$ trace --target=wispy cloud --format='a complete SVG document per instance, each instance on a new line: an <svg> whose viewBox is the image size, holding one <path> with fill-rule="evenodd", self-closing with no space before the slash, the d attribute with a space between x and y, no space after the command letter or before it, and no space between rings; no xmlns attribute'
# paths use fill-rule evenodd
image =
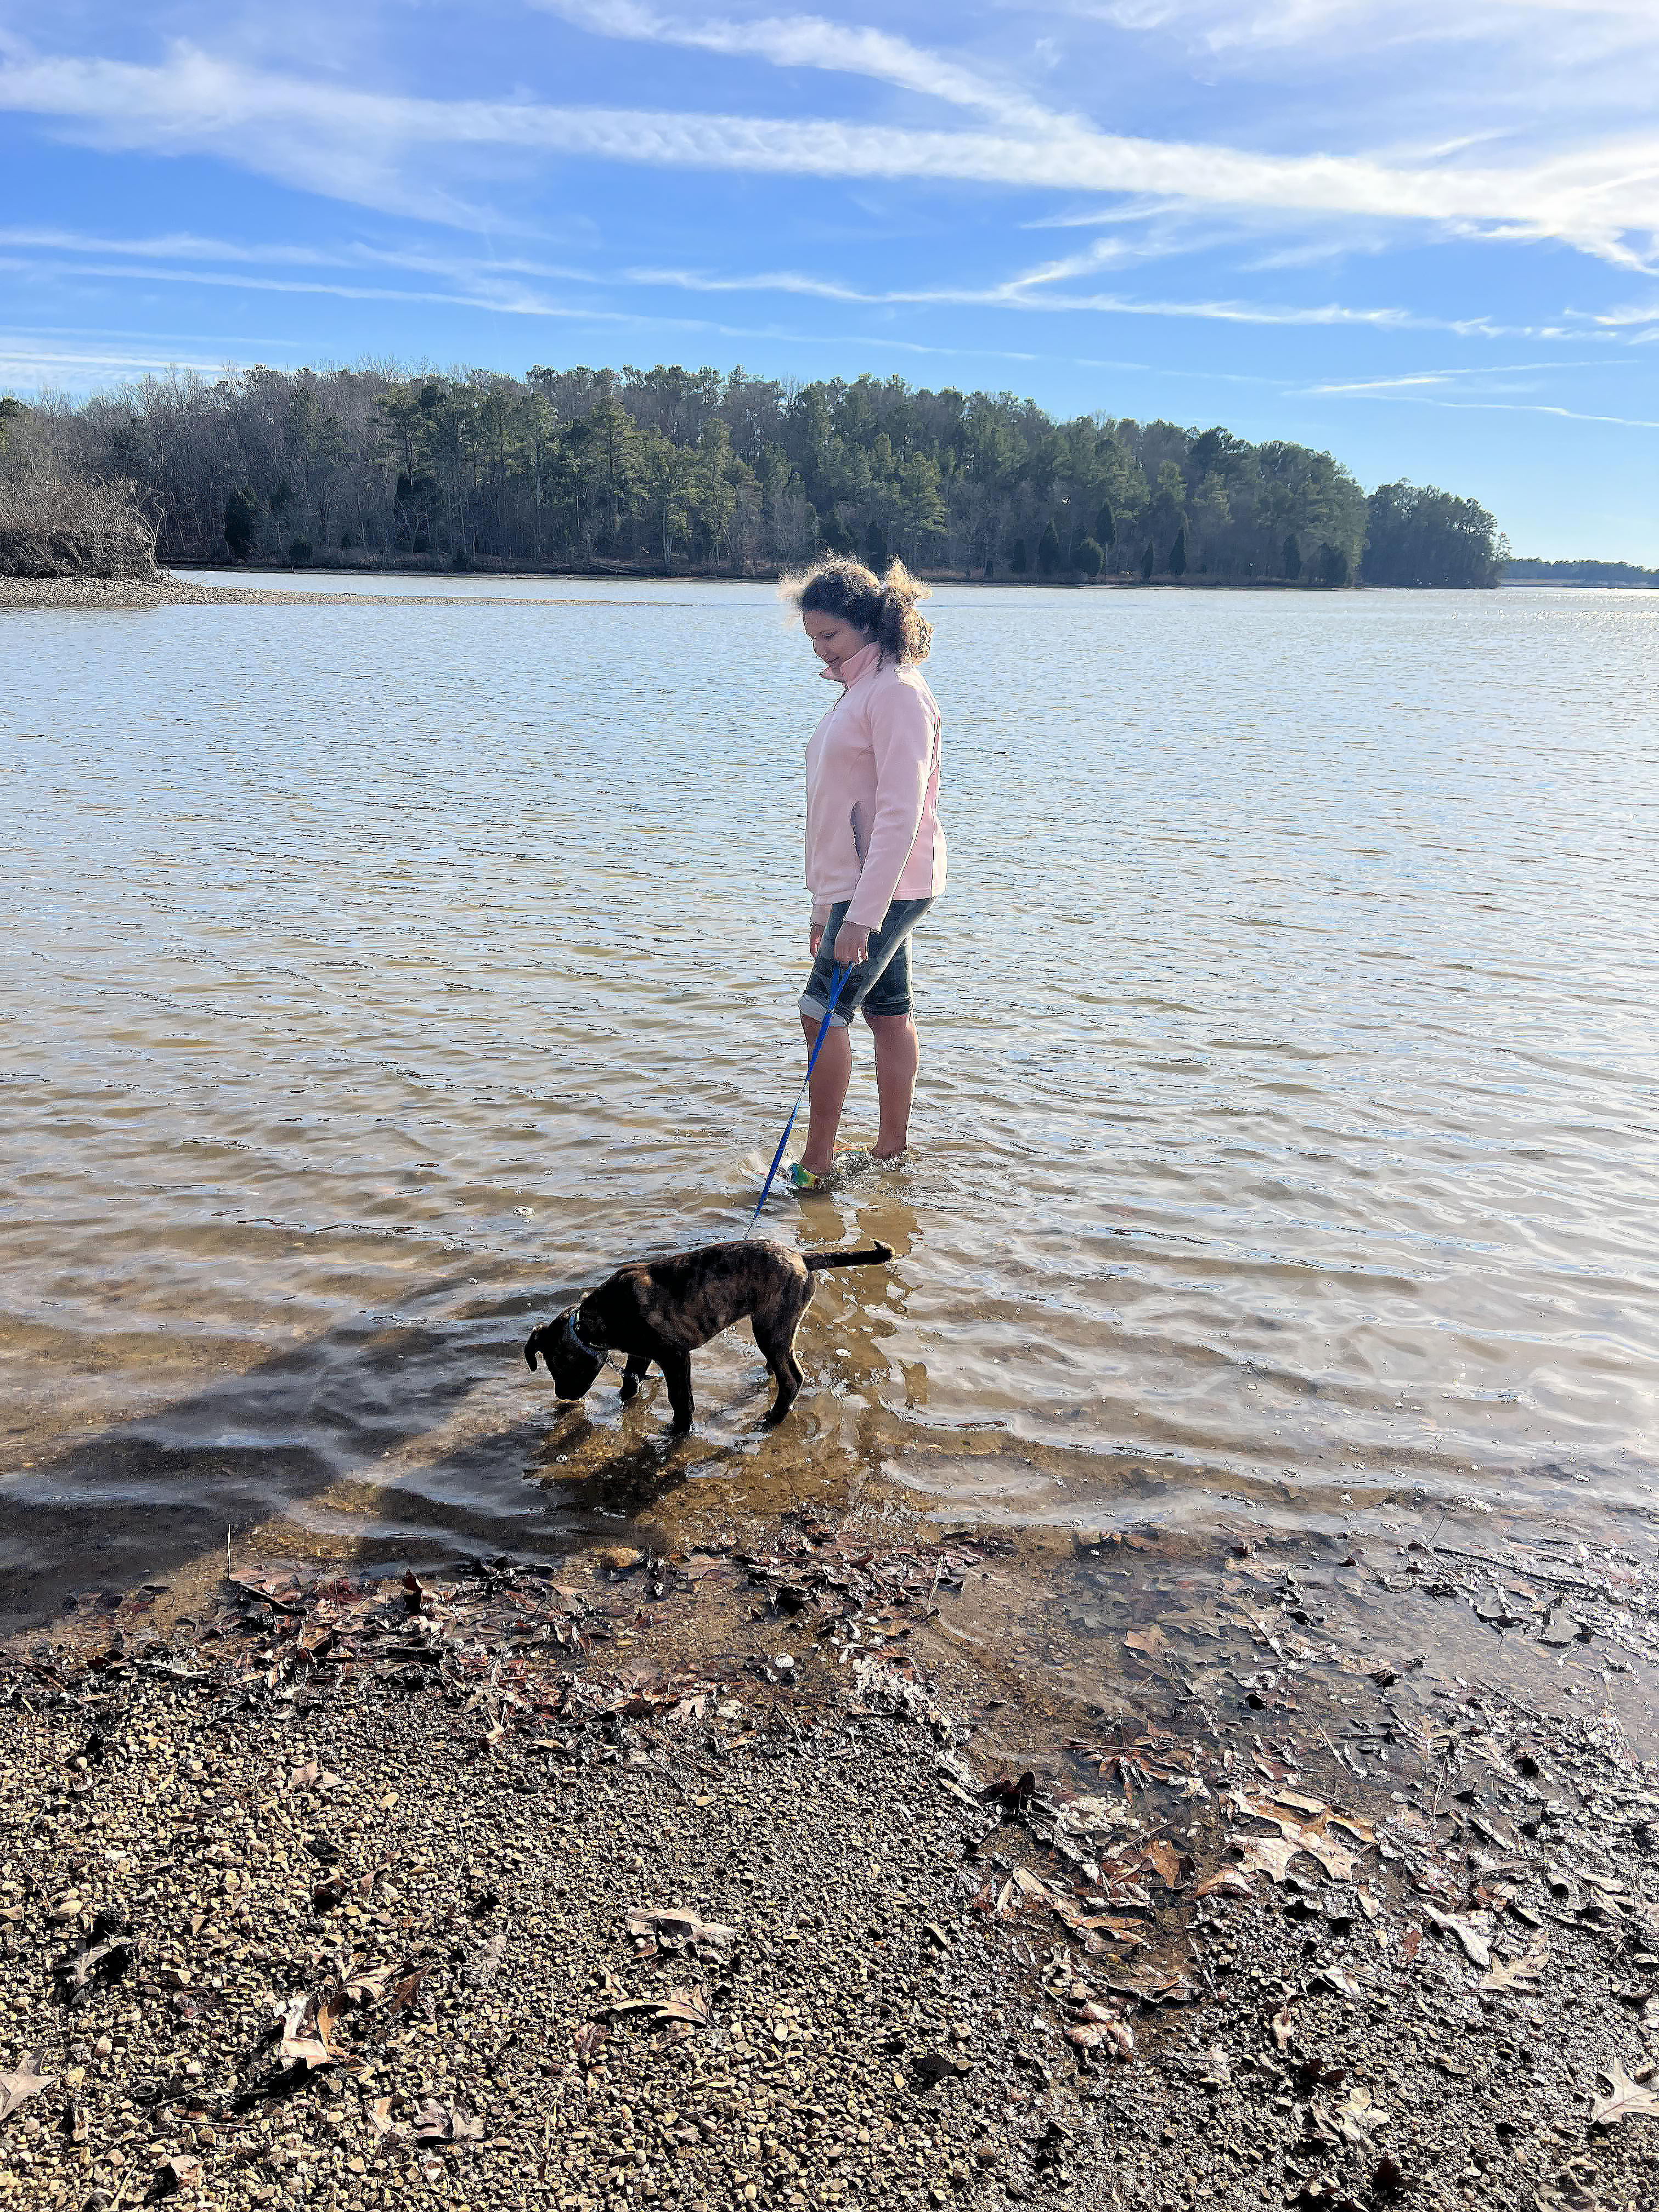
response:
<svg viewBox="0 0 1659 2212"><path fill-rule="evenodd" d="M1058 119L1054 111L1024 94L1002 77L980 71L888 32L811 15L744 20L671 16L632 0L531 0L536 8L606 38L668 46L729 57L752 57L780 67L867 77L962 110L983 113L1018 127L1045 130Z"/></svg>
<svg viewBox="0 0 1659 2212"><path fill-rule="evenodd" d="M1233 298L1159 298L1066 288L1113 257L1097 247L980 285L871 288L789 269L738 272L643 265L596 271L516 258L490 258L351 243L334 249L287 244L234 244L188 233L125 239L58 229L0 228L0 245L42 257L13 261L17 270L68 268L108 279L420 305L441 305L572 320L635 322L641 312L609 308L592 299L553 300L526 280L560 281L595 289L664 289L713 296L771 294L884 310L916 307L988 307L1048 314L1083 313L1277 327L1441 332L1484 339L1567 337L1574 332L1549 326L1519 330L1480 318L1446 319L1392 306L1357 307L1339 302L1285 303ZM452 289L441 292L367 282L379 270L443 279ZM1616 336L1578 325L1578 338ZM62 264L51 256L86 257Z"/></svg>
<svg viewBox="0 0 1659 2212"><path fill-rule="evenodd" d="M142 237L108 236L61 228L0 228L0 247L52 252L121 257L140 265L167 262L208 265L343 269L399 269L478 283L520 276L589 284L604 281L597 272L579 267L513 257L445 254L353 241L334 247L281 242L233 241L182 232Z"/></svg>
<svg viewBox="0 0 1659 2212"><path fill-rule="evenodd" d="M1432 228L1463 222L1507 224L1516 236L1557 239L1621 265L1645 269L1659 237L1659 131L1515 167L1400 167L1358 155L1276 155L1224 146L1107 134L1062 118L1042 131L913 129L835 119L423 98L369 92L248 67L178 44L161 64L14 55L0 70L0 106L37 114L97 143L163 154L206 151L315 192L477 226L479 215L458 192L429 181L435 155L446 154L484 173L508 160L571 159L745 174L986 185L1016 191L1146 194L1194 206L1372 217Z"/></svg>
<svg viewBox="0 0 1659 2212"><path fill-rule="evenodd" d="M48 388L55 385L106 384L148 374L182 370L211 377L251 366L252 362L222 354L210 356L196 340L185 340L181 346L157 345L153 340L122 347L102 337L97 343L72 343L50 337L0 332L0 387Z"/></svg>
<svg viewBox="0 0 1659 2212"><path fill-rule="evenodd" d="M1116 293L1063 291L1043 289L1084 265L1079 262L1054 264L989 286L868 289L798 271L775 270L730 275L668 267L635 267L623 272L624 281L709 294L778 292L843 304L884 307L928 305L1000 307L1050 313L1075 312L1288 327L1352 327L1377 330L1430 331L1484 337L1526 335L1479 319L1453 319L1427 317L1395 307L1357 307L1332 302L1305 305L1218 299L1149 299Z"/></svg>
<svg viewBox="0 0 1659 2212"><path fill-rule="evenodd" d="M1514 413L1544 416L1572 422L1628 428L1659 430L1659 419L1643 418L1577 410L1552 403L1498 399L1443 398L1381 382L1370 386L1313 387L1335 396L1376 398L1396 403L1461 411Z"/></svg>
<svg viewBox="0 0 1659 2212"><path fill-rule="evenodd" d="M1455 386L1477 378L1483 380L1503 375L1549 376L1564 371L1607 368L1610 364L1605 356L1575 361L1553 359L1547 362L1531 362L1436 368L1389 376L1327 380L1304 386L1303 389L1316 396L1362 395Z"/></svg>

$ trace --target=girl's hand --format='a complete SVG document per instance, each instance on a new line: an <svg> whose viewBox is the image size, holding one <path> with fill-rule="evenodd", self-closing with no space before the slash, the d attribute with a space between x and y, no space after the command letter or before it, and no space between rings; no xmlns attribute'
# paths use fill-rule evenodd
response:
<svg viewBox="0 0 1659 2212"><path fill-rule="evenodd" d="M809 957L816 958L823 934L823 924L814 922L809 926Z"/></svg>
<svg viewBox="0 0 1659 2212"><path fill-rule="evenodd" d="M834 949L834 957L837 964L860 965L868 958L870 931L848 921L843 922L837 934Z"/></svg>

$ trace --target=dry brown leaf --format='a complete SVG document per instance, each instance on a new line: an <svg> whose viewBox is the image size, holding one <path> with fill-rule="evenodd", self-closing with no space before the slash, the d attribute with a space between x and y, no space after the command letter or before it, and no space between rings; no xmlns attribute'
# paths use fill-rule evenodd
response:
<svg viewBox="0 0 1659 2212"><path fill-rule="evenodd" d="M1241 1851L1240 1870L1247 1874L1266 1872L1275 1883L1285 1881L1291 1862L1300 1845L1283 1838L1249 1838L1234 1835L1228 1842Z"/></svg>
<svg viewBox="0 0 1659 2212"><path fill-rule="evenodd" d="M505 1956L506 1941L504 1935L498 1932L465 1960L462 1972L463 1981L469 1987L486 1989L491 1986Z"/></svg>
<svg viewBox="0 0 1659 2212"><path fill-rule="evenodd" d="M360 1967L353 1960L342 1970L343 1990L348 1998L360 2004L369 2005L377 2002L385 1996L388 1987L398 1969L394 1965L374 1968Z"/></svg>
<svg viewBox="0 0 1659 2212"><path fill-rule="evenodd" d="M1064 2029L1065 2037L1078 2049L1091 2050L1105 2046L1118 2059L1127 2061L1133 2057L1134 2044L1133 2030L1127 2021L1110 2018L1069 2024Z"/></svg>
<svg viewBox="0 0 1659 2212"><path fill-rule="evenodd" d="M1595 2100L1591 2114L1592 2124L1607 2126L1632 2117L1649 2117L1659 2118L1659 2095L1650 2085L1637 2083L1627 2075L1620 2061L1615 2060L1605 2075L1611 2084L1612 2095Z"/></svg>
<svg viewBox="0 0 1659 2212"><path fill-rule="evenodd" d="M1472 1964L1485 1969L1492 1965L1490 1935L1492 1923L1491 1913L1480 1912L1466 1916L1440 1913L1431 1906L1425 1906L1426 1917L1439 1932L1455 1936Z"/></svg>
<svg viewBox="0 0 1659 2212"><path fill-rule="evenodd" d="M1341 2104L1335 2106L1330 2116L1346 2144L1363 2148L1370 2148L1375 2131L1391 2124L1388 2111L1375 2104L1367 2090L1355 2084Z"/></svg>
<svg viewBox="0 0 1659 2212"><path fill-rule="evenodd" d="M603 2022L589 2021L580 2024L574 2032L574 2039L575 2055L579 2062L586 2063L606 2039L608 2031Z"/></svg>
<svg viewBox="0 0 1659 2212"><path fill-rule="evenodd" d="M344 1986L334 1977L322 1990L298 1994L289 2005L279 2046L279 2057L289 2063L302 2063L311 2071L323 2066L337 2066L355 2073L365 2063L337 2040L334 2031L345 2002Z"/></svg>
<svg viewBox="0 0 1659 2212"><path fill-rule="evenodd" d="M1121 1915L1101 1913L1088 1916L1075 1922L1076 1929L1085 1937L1085 1948L1097 1955L1102 1947L1100 1939L1103 1937L1117 1942L1146 1948L1149 1940L1134 1922Z"/></svg>
<svg viewBox="0 0 1659 2212"><path fill-rule="evenodd" d="M46 2057L46 2048L42 2045L15 2071L0 2073L0 2121L4 2120L27 2100L46 2088L57 2077L46 2075L39 2070Z"/></svg>
<svg viewBox="0 0 1659 2212"><path fill-rule="evenodd" d="M1363 1844L1375 1845L1376 1839L1374 1827L1370 1823L1327 1805L1322 1802L1283 1787L1275 1787L1271 1794L1273 1803L1292 1809L1314 1819L1346 1830Z"/></svg>
<svg viewBox="0 0 1659 2212"><path fill-rule="evenodd" d="M1166 1889L1172 1892L1180 1888L1185 1877L1191 1870L1191 1861L1178 1850L1175 1844L1165 1837L1154 1839L1147 1847L1145 1856L1157 1870Z"/></svg>
<svg viewBox="0 0 1659 2212"><path fill-rule="evenodd" d="M1193 1896L1197 1899L1216 1894L1231 1897L1248 1897L1253 1894L1253 1884L1243 1868L1224 1868L1206 1877L1194 1887Z"/></svg>
<svg viewBox="0 0 1659 2212"><path fill-rule="evenodd" d="M1335 1816L1328 1807L1295 1794L1276 1791L1273 1800L1253 1799L1241 1789L1233 1790L1229 1802L1234 1812L1267 1822L1279 1829L1280 1835L1316 1859L1333 1879L1346 1881L1352 1877L1356 1863L1352 1852L1327 1832Z"/></svg>
<svg viewBox="0 0 1659 2212"><path fill-rule="evenodd" d="M445 2104L428 2097L417 2110L413 2119L413 2133L417 2140L429 2142L446 2141L458 2142L483 2140L483 2121L469 2114L465 2108L453 2101Z"/></svg>
<svg viewBox="0 0 1659 2212"><path fill-rule="evenodd" d="M647 2018L656 2021L684 2022L699 2027L713 2024L711 2002L708 1991L700 1988L675 1990L666 1998L647 1997L623 1997L612 2000L605 2009L611 2019Z"/></svg>
<svg viewBox="0 0 1659 2212"><path fill-rule="evenodd" d="M673 1990L666 2000L659 2002L655 2008L659 2016L665 2020L684 2021L694 2026L710 2026L713 2019L712 2007L708 1991L699 1987Z"/></svg>
<svg viewBox="0 0 1659 2212"><path fill-rule="evenodd" d="M392 2096L386 2095L374 2099L369 2106L369 2118L371 2124L379 2134L386 2135L392 2132L395 2124L392 2116Z"/></svg>
<svg viewBox="0 0 1659 2212"><path fill-rule="evenodd" d="M413 1968L392 1986L386 1999L388 2008L395 2012L410 2008L415 2003L428 1970L424 1964Z"/></svg>
<svg viewBox="0 0 1659 2212"><path fill-rule="evenodd" d="M1282 2052L1288 2050L1293 2039L1293 2027L1291 2007L1288 2003L1282 2006L1273 2016L1270 2023L1276 2048Z"/></svg>
<svg viewBox="0 0 1659 2212"><path fill-rule="evenodd" d="M1130 1650L1151 1656L1160 1656L1168 1650L1168 1641L1162 1631L1154 1626L1128 1631L1125 1637L1126 1646Z"/></svg>
<svg viewBox="0 0 1659 2212"><path fill-rule="evenodd" d="M626 1916L628 1929L641 1955L652 1955L657 1949L686 1948L699 1957L714 1960L727 1958L738 1933L735 1926L703 1922L696 1914L684 1909L660 1911L630 1908Z"/></svg>
<svg viewBox="0 0 1659 2212"><path fill-rule="evenodd" d="M1484 1990L1504 1991L1526 1988L1535 1984L1552 1954L1547 1933L1540 1928L1534 1935L1524 1955L1513 1960L1495 1958L1479 1985Z"/></svg>

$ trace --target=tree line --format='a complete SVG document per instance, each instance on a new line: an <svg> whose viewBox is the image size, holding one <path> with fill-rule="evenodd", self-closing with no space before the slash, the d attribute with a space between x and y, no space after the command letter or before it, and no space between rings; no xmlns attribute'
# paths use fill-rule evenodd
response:
<svg viewBox="0 0 1659 2212"><path fill-rule="evenodd" d="M1585 559L1549 560L1510 557L1504 567L1505 580L1515 582L1552 582L1635 588L1659 588L1659 568L1650 568L1626 562Z"/></svg>
<svg viewBox="0 0 1659 2212"><path fill-rule="evenodd" d="M1091 415L1061 422L1014 393L915 389L898 378L782 383L732 369L533 368L522 379L482 369L416 375L367 365L321 371L257 368L210 380L188 371L149 377L79 403L47 402L28 411L31 438L66 474L133 485L167 562L236 561L501 567L624 567L767 574L825 551L855 554L877 567L896 554L918 571L1003 580L1188 577L1339 587L1356 582L1483 586L1498 581L1508 549L1477 502L1401 483L1369 495L1331 454L1280 440L1254 445L1226 430Z"/></svg>

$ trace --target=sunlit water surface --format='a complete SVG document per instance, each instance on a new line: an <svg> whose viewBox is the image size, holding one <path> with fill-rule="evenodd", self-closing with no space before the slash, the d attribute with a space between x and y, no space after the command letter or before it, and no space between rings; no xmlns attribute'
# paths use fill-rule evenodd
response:
<svg viewBox="0 0 1659 2212"><path fill-rule="evenodd" d="M698 1433L669 1451L659 1383L623 1417L611 1384L566 1417L519 1357L526 1327L625 1257L739 1232L797 1082L805 908L799 878L802 745L828 694L767 586L462 584L446 603L0 614L6 1037L0 1117L0 1370L4 1383L0 1614L20 1618L75 1583L158 1575L236 1532L299 1553L536 1550L617 1516L676 1531L795 1498L1048 1528L1326 1516L1391 1499L1549 1514L1586 1495L1626 1510L1650 1502L1658 1358L1658 598L1607 593L1281 595L940 590L930 676L945 712L951 886L918 941L924 1067L911 1163L823 1201L772 1205L772 1233L811 1243L886 1237L893 1267L826 1283L802 1332L809 1386L786 1430L762 1437L763 1372L745 1330L698 1356ZM874 1127L862 1054L847 1133Z"/></svg>

